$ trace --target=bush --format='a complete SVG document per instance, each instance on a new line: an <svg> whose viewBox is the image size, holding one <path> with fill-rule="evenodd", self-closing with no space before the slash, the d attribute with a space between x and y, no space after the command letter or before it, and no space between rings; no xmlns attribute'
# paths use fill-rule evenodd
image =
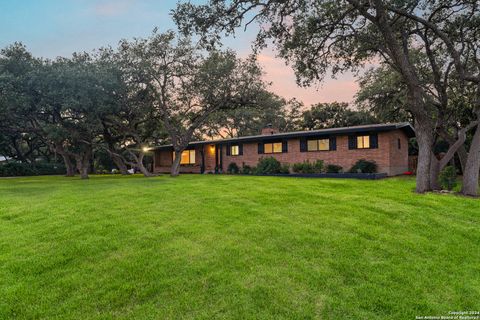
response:
<svg viewBox="0 0 480 320"><path fill-rule="evenodd" d="M239 169L238 165L235 163L233 162L229 164L227 168L227 172L230 174L238 174L240 170Z"/></svg>
<svg viewBox="0 0 480 320"><path fill-rule="evenodd" d="M65 174L66 171L64 165L55 163L37 162L39 163L24 163L8 162L10 163L0 164L0 176L23 176L46 175L56 175Z"/></svg>
<svg viewBox="0 0 480 320"><path fill-rule="evenodd" d="M326 166L326 172L329 173L338 173L342 172L343 168L341 166L332 164L330 164Z"/></svg>
<svg viewBox="0 0 480 320"><path fill-rule="evenodd" d="M117 169L112 169L111 172L113 174L118 174L121 172Z"/></svg>
<svg viewBox="0 0 480 320"><path fill-rule="evenodd" d="M281 166L280 162L276 159L272 157L269 157L265 158L261 158L258 163L255 172L257 174L271 174L280 173L281 171Z"/></svg>
<svg viewBox="0 0 480 320"><path fill-rule="evenodd" d="M281 164L280 173L285 174L289 174L290 172L290 166L287 164L283 164L282 166Z"/></svg>
<svg viewBox="0 0 480 320"><path fill-rule="evenodd" d="M295 163L292 167L293 172L298 173L313 173L313 167L311 163L307 161L306 162L300 163Z"/></svg>
<svg viewBox="0 0 480 320"><path fill-rule="evenodd" d="M303 171L303 163L294 163L292 166L292 171L295 173L299 173L299 172Z"/></svg>
<svg viewBox="0 0 480 320"><path fill-rule="evenodd" d="M324 167L324 163L323 160L315 160L317 161L313 164L313 168L315 173L319 173L323 172Z"/></svg>
<svg viewBox="0 0 480 320"><path fill-rule="evenodd" d="M247 165L243 165L241 171L242 174L248 175L253 174L255 168L250 167L252 166Z"/></svg>
<svg viewBox="0 0 480 320"><path fill-rule="evenodd" d="M370 161L363 159L359 159L350 170L351 173L376 173L377 171L377 165L374 161Z"/></svg>
<svg viewBox="0 0 480 320"><path fill-rule="evenodd" d="M308 160L301 163L295 163L292 168L293 171L297 173L311 174L312 173L322 173L324 164L323 160L318 160L311 164Z"/></svg>
<svg viewBox="0 0 480 320"><path fill-rule="evenodd" d="M448 190L452 190L457 184L457 179L456 181L457 175L456 170L454 166L447 166L440 172L439 179L440 184L442 188Z"/></svg>

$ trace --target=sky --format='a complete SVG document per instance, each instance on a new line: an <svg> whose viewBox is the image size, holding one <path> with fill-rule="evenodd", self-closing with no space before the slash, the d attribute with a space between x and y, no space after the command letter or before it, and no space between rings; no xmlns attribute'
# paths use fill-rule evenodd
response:
<svg viewBox="0 0 480 320"><path fill-rule="evenodd" d="M170 12L176 5L177 0L36 0L0 0L0 49L14 42L22 42L36 56L51 58L62 56L70 56L73 52L88 51L107 45L114 46L122 39L131 39L135 37L147 37L156 26L160 31L176 28L170 16ZM351 74L342 75L333 80L328 76L322 84L303 89L296 85L294 71L281 59L276 57L274 50L266 48L257 58L264 69L266 81L272 82L270 90L285 98L296 98L308 106L315 103L336 101L343 102L352 102L358 86ZM246 32L239 29L235 38L230 37L223 40L224 45L237 51L242 58L251 52L251 43L256 33L255 27L249 27ZM199 3L203 0L194 0Z"/></svg>

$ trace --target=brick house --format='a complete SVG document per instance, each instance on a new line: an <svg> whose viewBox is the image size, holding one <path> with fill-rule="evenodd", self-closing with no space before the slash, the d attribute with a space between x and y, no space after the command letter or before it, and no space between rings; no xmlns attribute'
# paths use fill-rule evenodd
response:
<svg viewBox="0 0 480 320"><path fill-rule="evenodd" d="M341 166L345 172L349 170L358 159L372 160L376 162L380 173L386 173L391 176L401 174L408 170L408 139L414 136L414 128L408 123L397 123L393 124L379 124L327 129L281 133L270 127L265 127L259 135L217 140L192 142L182 155L180 173L195 173L226 172L229 163L235 162L240 168L245 165L255 166L260 158L273 156L283 164L291 164L307 161L323 160L325 164L333 164ZM173 149L171 145L154 147L154 173L169 173L173 158Z"/></svg>

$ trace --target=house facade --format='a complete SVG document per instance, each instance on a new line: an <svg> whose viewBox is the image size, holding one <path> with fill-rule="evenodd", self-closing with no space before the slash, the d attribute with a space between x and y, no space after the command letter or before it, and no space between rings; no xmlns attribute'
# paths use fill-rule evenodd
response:
<svg viewBox="0 0 480 320"><path fill-rule="evenodd" d="M414 136L413 127L408 123L396 123L394 124L382 124L282 133L270 127L264 128L260 135L218 140L192 142L182 154L180 173L202 173L225 172L230 163L236 163L240 168L246 165L254 167L262 157L274 157L283 164L292 164L307 161L323 160L326 165L332 164L341 166L346 172L360 159L376 161L379 173L386 173L391 176L401 174L408 170L408 139ZM154 173L169 173L174 157L172 145L154 147Z"/></svg>

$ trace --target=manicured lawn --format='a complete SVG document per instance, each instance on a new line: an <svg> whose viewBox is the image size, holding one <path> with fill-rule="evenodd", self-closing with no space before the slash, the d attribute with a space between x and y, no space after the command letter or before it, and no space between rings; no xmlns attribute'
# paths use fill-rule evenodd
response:
<svg viewBox="0 0 480 320"><path fill-rule="evenodd" d="M400 178L373 181L233 176L191 175L173 179L166 176L153 178L112 176L92 177L89 181L60 177L41 177L0 179L0 319L179 319L414 319L416 315L446 315L449 311L480 310L480 200L462 198L450 195L417 195L413 193L414 179Z"/></svg>

